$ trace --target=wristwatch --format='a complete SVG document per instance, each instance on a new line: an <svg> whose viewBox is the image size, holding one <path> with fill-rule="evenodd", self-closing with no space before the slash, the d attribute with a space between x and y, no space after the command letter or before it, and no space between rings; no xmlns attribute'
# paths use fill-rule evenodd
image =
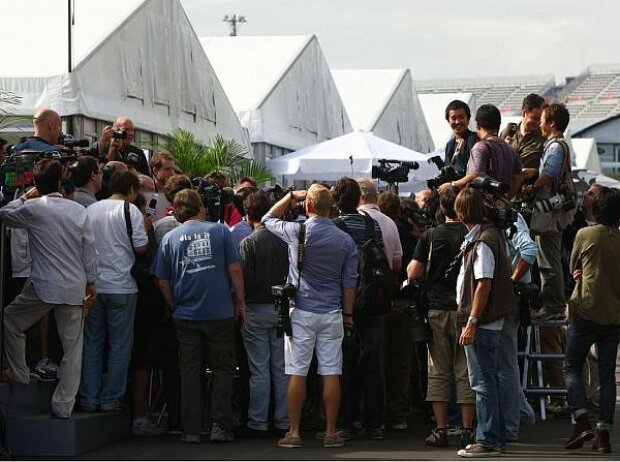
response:
<svg viewBox="0 0 620 462"><path fill-rule="evenodd" d="M469 316L468 320L468 324L478 325L478 318L474 316Z"/></svg>

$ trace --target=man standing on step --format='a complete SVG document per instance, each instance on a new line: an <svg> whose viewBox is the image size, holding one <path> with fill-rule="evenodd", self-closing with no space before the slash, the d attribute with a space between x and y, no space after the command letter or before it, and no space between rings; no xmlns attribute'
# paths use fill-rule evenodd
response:
<svg viewBox="0 0 620 462"><path fill-rule="evenodd" d="M24 228L28 232L32 261L31 274L21 293L5 310L4 343L8 367L2 374L4 379L14 383L26 385L30 383L29 370L25 362L25 337L24 332L50 311L54 312L64 353L60 367L58 384L52 398L52 417L65 419L70 417L78 390L81 370L83 337L83 305L86 298L94 300L96 293L94 283L97 272L97 257L93 233L84 207L76 202L64 199L60 192L62 173L62 166L57 160L43 159L35 165L33 171L35 187L0 210L0 219L13 228Z"/></svg>

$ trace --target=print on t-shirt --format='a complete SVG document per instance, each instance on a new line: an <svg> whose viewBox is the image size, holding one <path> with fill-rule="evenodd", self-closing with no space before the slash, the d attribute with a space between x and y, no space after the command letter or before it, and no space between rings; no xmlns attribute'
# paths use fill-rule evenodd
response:
<svg viewBox="0 0 620 462"><path fill-rule="evenodd" d="M202 265L202 262L212 259L212 254L210 234L207 232L202 233L186 234L180 237L180 242L189 241L194 241L186 248L186 253L183 259L183 270L190 274L206 270L207 269L215 268L215 265Z"/></svg>

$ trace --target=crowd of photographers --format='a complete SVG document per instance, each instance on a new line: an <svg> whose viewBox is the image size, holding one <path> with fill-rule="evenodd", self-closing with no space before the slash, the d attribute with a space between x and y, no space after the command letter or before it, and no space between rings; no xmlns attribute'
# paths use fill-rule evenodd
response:
<svg viewBox="0 0 620 462"><path fill-rule="evenodd" d="M123 116L104 129L101 139L80 157L57 157L61 119L52 109L39 110L34 118L35 134L14 146L4 165L31 163L32 188L10 201L7 188L0 217L9 228L14 299L4 310L4 349L7 361L2 380L27 385L31 378L59 381L52 399L52 418L69 419L75 407L85 412L119 412L130 402L136 436L178 432L185 443L199 443L206 431L211 442L231 442L236 436L267 437L276 431L279 447L302 447L302 427L320 426L315 435L327 447L338 447L351 438L383 439L386 425L405 431L416 408L436 422L424 441L430 446L447 447L452 428L458 427L460 457L498 457L510 442L518 441L520 425L535 422L534 411L523 392L518 354L524 328L533 320L540 323L543 353L566 353L566 360L546 369L545 381L549 386L568 389L568 404L576 422L565 448L572 449L595 437L594 450L609 453L615 402L615 363L620 335L620 287L614 283L614 267L620 259L620 193L596 184L585 194L582 219L575 219L577 197L570 169L570 152L562 135L570 120L566 108L530 94L523 102L522 122L499 133L501 115L494 105L481 105L475 116L476 132L469 130L471 112L465 102L452 101L444 114L455 135L446 147L445 159L433 158L441 173L414 197L403 199L391 191L379 192L373 180L342 178L332 185L314 184L306 191L259 188L251 177L229 186L220 172L193 179L178 171L170 154L157 153L150 160L132 144L134 124ZM160 372L167 413L166 426L151 420L149 394L154 370ZM592 344L598 347L600 398L586 395L582 371ZM597 402L600 416L594 432L587 419L588 400ZM48 344L56 329L63 349L55 364ZM26 342L39 337L40 349L25 362ZM568 408L559 394L549 406L557 414ZM566 287L573 287L565 329Z"/></svg>

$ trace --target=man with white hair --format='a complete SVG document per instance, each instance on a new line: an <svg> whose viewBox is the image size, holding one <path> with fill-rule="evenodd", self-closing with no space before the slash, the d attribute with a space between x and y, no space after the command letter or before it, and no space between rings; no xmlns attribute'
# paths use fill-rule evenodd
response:
<svg viewBox="0 0 620 462"><path fill-rule="evenodd" d="M117 160L133 165L139 173L150 175L149 166L145 155L143 151L132 144L135 133L135 127L133 121L126 117L118 117L115 121L113 125L104 127L102 135L98 141L91 150L92 154L107 161Z"/></svg>

